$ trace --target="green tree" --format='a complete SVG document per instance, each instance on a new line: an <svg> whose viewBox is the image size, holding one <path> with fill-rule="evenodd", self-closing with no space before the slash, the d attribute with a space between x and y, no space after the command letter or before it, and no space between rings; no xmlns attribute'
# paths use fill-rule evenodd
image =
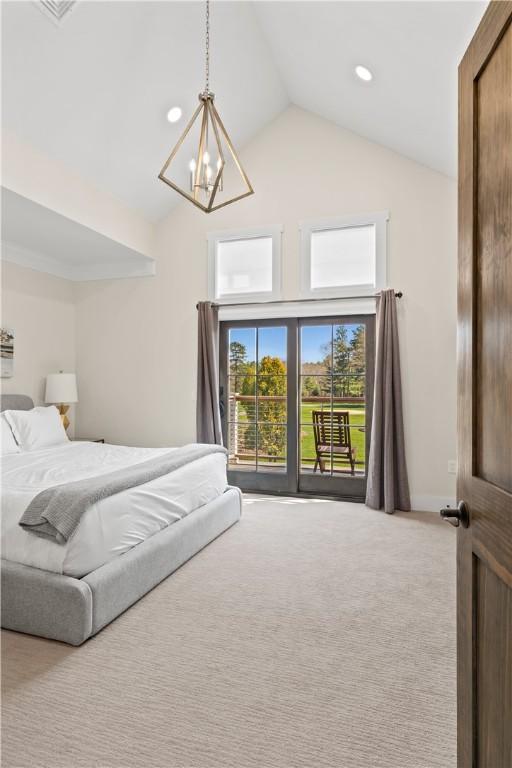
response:
<svg viewBox="0 0 512 768"><path fill-rule="evenodd" d="M284 455L286 443L286 426L280 426L286 423L286 365L279 357L265 356L259 362L256 394L256 365L252 362L247 364L244 378L241 389L241 393L246 396L253 396L257 394L258 422L257 433L258 454L264 456L275 457ZM247 423L240 431L240 436L245 452L249 453L256 450L256 434L255 423ZM248 403L245 407L249 422L256 422L255 406Z"/></svg>
<svg viewBox="0 0 512 768"><path fill-rule="evenodd" d="M350 372L354 374L361 374L356 377L351 377L350 394L353 396L362 397L364 394L364 376L366 368L365 331L365 325L358 325L353 334L350 344Z"/></svg>
<svg viewBox="0 0 512 768"><path fill-rule="evenodd" d="M237 341L231 341L230 346L229 362L230 368L230 375L232 378L232 392L238 392L241 384L241 378L245 373L247 362L247 351L245 345Z"/></svg>
<svg viewBox="0 0 512 768"><path fill-rule="evenodd" d="M271 456L284 456L286 440L286 412L286 392L287 388L286 365L279 357L267 355L259 361L258 390L258 449L260 454Z"/></svg>
<svg viewBox="0 0 512 768"><path fill-rule="evenodd" d="M255 366L254 362L247 362L247 350L245 345L237 341L231 341L229 349L230 395L236 395L255 396L255 387L254 382ZM254 421L255 407L255 402L246 400L237 402L237 412L236 421L243 420Z"/></svg>
<svg viewBox="0 0 512 768"><path fill-rule="evenodd" d="M308 376L304 376L302 379L302 393L303 397L313 396L317 396L320 394L320 390L317 381L314 377Z"/></svg>
<svg viewBox="0 0 512 768"><path fill-rule="evenodd" d="M339 377L333 379L333 394L337 397L346 397L349 393L349 378L342 374L349 374L351 348L348 336L348 330L346 325L336 325L334 335L332 353L332 364L328 361L328 370L331 375Z"/></svg>
<svg viewBox="0 0 512 768"><path fill-rule="evenodd" d="M286 394L286 367L284 362L278 357L268 355L260 359L259 366L259 378L258 393L261 395L279 395L281 396Z"/></svg>
<svg viewBox="0 0 512 768"><path fill-rule="evenodd" d="M239 384L238 393L246 398L253 398L244 400L240 404L245 414L245 419L249 422L255 422L256 418L256 403L255 399L256 393L256 377L255 379L256 368L255 363L252 361L245 364L243 375L239 378Z"/></svg>
<svg viewBox="0 0 512 768"><path fill-rule="evenodd" d="M255 362L251 361L246 364L244 373L244 377L241 384L240 389L240 393L247 396L251 395L255 397L255 386L256 366Z"/></svg>
<svg viewBox="0 0 512 768"><path fill-rule="evenodd" d="M333 340L333 349L332 372L334 374L344 374L349 372L351 349L348 339L348 333L347 326L343 325L338 325L336 328Z"/></svg>

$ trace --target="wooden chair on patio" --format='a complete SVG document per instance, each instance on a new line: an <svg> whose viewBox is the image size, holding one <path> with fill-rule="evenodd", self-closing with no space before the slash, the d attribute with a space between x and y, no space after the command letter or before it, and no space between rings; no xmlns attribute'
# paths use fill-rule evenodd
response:
<svg viewBox="0 0 512 768"><path fill-rule="evenodd" d="M324 411L312 410L316 457L314 468L314 473L320 467L321 474L326 471L325 462L325 457L331 457L331 445L332 447L332 463L334 459L345 460L350 464L351 474L355 475L355 459L356 449L351 447L351 432L348 411Z"/></svg>

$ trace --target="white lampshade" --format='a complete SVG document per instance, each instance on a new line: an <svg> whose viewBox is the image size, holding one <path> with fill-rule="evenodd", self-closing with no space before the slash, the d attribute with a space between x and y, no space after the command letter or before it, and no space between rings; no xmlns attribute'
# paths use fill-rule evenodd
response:
<svg viewBox="0 0 512 768"><path fill-rule="evenodd" d="M76 381L76 375L73 373L63 373L62 372L47 375L46 382L45 403L66 404L78 402L77 386Z"/></svg>

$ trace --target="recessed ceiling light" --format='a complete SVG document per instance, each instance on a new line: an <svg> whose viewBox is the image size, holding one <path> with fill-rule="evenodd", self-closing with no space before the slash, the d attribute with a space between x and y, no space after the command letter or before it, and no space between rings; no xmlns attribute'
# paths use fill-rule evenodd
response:
<svg viewBox="0 0 512 768"><path fill-rule="evenodd" d="M372 81L373 76L370 70L364 66L359 65L355 67L355 72L360 79L366 82Z"/></svg>
<svg viewBox="0 0 512 768"><path fill-rule="evenodd" d="M167 118L169 122L174 123L178 121L181 118L182 114L182 109L179 107L175 106L170 109L167 114Z"/></svg>

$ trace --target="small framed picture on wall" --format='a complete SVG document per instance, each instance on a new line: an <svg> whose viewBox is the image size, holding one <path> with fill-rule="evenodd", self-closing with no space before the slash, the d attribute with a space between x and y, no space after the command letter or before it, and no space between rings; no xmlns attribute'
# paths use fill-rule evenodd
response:
<svg viewBox="0 0 512 768"><path fill-rule="evenodd" d="M0 330L0 376L4 378L13 376L14 352L14 332L12 329L2 328Z"/></svg>

